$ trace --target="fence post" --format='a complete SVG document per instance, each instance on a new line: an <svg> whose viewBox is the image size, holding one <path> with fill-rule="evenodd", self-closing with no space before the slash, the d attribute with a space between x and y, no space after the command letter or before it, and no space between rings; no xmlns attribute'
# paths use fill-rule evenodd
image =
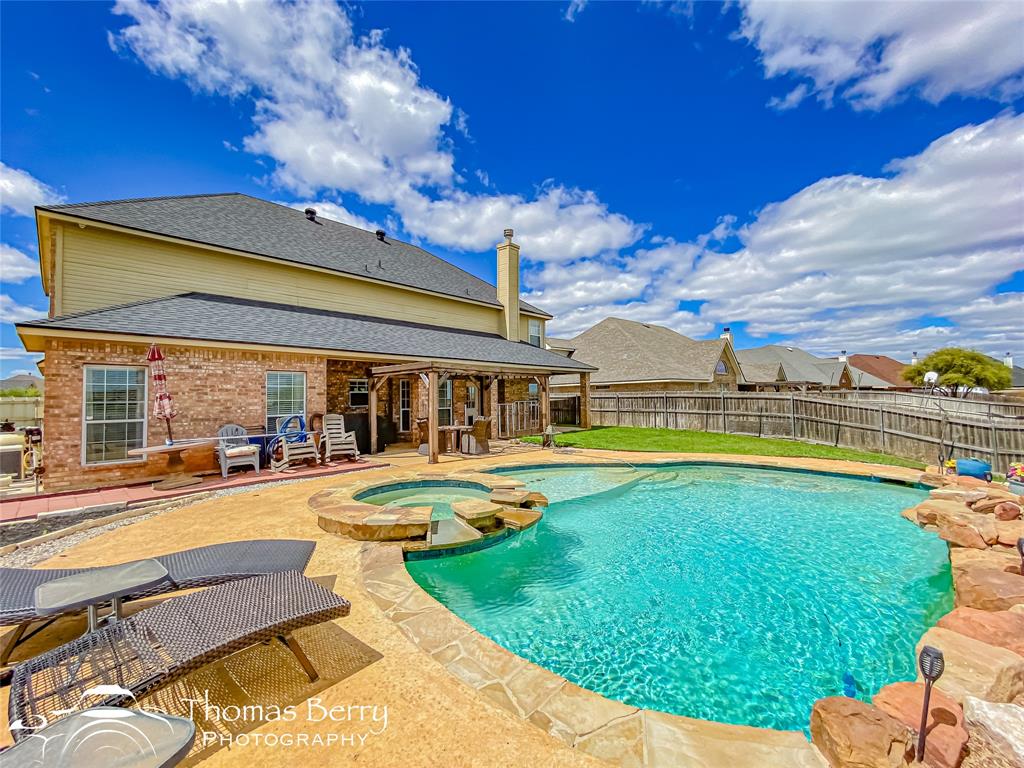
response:
<svg viewBox="0 0 1024 768"><path fill-rule="evenodd" d="M721 389L720 394L723 434L728 432L727 425L726 407L725 400L725 391Z"/></svg>
<svg viewBox="0 0 1024 768"><path fill-rule="evenodd" d="M795 405L795 397L791 392L790 397L790 410L791 432L792 439L797 439L796 430Z"/></svg>
<svg viewBox="0 0 1024 768"><path fill-rule="evenodd" d="M992 458L992 469L993 473L998 472L998 462L999 458L998 443L998 433L995 427L994 421L991 415L991 404L989 407L990 413L989 417L990 429L990 435Z"/></svg>
<svg viewBox="0 0 1024 768"><path fill-rule="evenodd" d="M884 454L886 451L885 424L884 417L885 413L884 408L884 403L879 403L879 424L881 444L881 449Z"/></svg>
<svg viewBox="0 0 1024 768"><path fill-rule="evenodd" d="M668 417L668 411L667 394L663 394L662 398L663 400L663 426L666 430L669 428Z"/></svg>
<svg viewBox="0 0 1024 768"><path fill-rule="evenodd" d="M620 397L617 391L615 394L616 426L617 427L621 426L621 415L619 398Z"/></svg>

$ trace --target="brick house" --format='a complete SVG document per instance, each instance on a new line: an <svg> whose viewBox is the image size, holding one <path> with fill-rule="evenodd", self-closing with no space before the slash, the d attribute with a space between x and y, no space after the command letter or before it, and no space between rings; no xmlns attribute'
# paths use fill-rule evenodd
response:
<svg viewBox="0 0 1024 768"><path fill-rule="evenodd" d="M519 299L519 248L510 229L497 247L497 287L413 245L317 216L241 194L219 194L37 207L36 212L42 282L50 301L49 318L16 325L26 350L42 352L46 381L44 423L45 486L49 490L143 481L163 474L166 460L129 458L127 450L165 442L164 423L152 418L146 353L151 343L160 343L177 412L174 438L213 437L224 423L238 423L253 431L272 430L278 416L342 413L366 423L370 448L379 449L384 433L394 442L425 443L436 461L438 426L490 416L493 436L508 436L545 427L550 376L565 373L587 380L591 367L545 349L546 312ZM215 467L212 448L186 452L190 471Z"/></svg>
<svg viewBox="0 0 1024 768"><path fill-rule="evenodd" d="M608 317L572 339L548 339L550 350L572 355L567 359L588 363L598 369L590 377L590 392L710 391L736 390L745 378L732 346L732 337L727 331L719 340L694 340L666 327ZM558 375L551 379L552 394L565 396L579 395L581 389L578 376Z"/></svg>

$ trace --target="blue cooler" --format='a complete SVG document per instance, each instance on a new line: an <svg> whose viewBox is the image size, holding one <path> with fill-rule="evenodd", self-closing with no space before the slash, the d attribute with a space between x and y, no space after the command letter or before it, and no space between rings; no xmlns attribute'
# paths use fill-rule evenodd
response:
<svg viewBox="0 0 1024 768"><path fill-rule="evenodd" d="M992 479L991 464L976 458L956 459L956 469L958 475L972 477L989 481Z"/></svg>

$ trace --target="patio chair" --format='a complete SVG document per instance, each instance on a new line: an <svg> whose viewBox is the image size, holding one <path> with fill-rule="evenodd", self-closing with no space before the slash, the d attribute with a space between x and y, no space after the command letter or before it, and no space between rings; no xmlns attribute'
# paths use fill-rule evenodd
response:
<svg viewBox="0 0 1024 768"><path fill-rule="evenodd" d="M315 548L315 542L298 540L245 540L190 549L150 558L161 563L168 572L168 580L141 593L130 595L127 599L145 598L180 590L211 586L264 574L305 570ZM35 608L35 589L48 582L92 570L88 568L64 569L0 568L0 626L16 626L0 650L0 665L5 665L16 646L29 638L64 614L40 617ZM26 635L26 631L35 622L42 622L40 626Z"/></svg>
<svg viewBox="0 0 1024 768"><path fill-rule="evenodd" d="M311 460L316 464L319 460L319 454L313 433L307 430L304 419L300 414L278 418L276 422L277 435L270 443L267 449L271 470L278 473L294 464L302 464Z"/></svg>
<svg viewBox="0 0 1024 768"><path fill-rule="evenodd" d="M346 431L344 417L340 414L325 414L323 421L324 460L329 461L335 456L346 456L358 461L359 453L356 438L356 433L352 431Z"/></svg>
<svg viewBox="0 0 1024 768"><path fill-rule="evenodd" d="M491 424L491 418L479 418L474 421L470 432L462 436L462 452L475 455L480 455L490 453L489 439Z"/></svg>
<svg viewBox="0 0 1024 768"><path fill-rule="evenodd" d="M348 615L350 603L296 571L253 577L167 600L40 655L14 667L9 700L10 723L52 722L87 701L90 706L123 706L206 665L257 643L278 639L290 650L312 683L319 676L291 631ZM13 729L14 738L29 736L23 730Z"/></svg>
<svg viewBox="0 0 1024 768"><path fill-rule="evenodd" d="M225 424L218 432L219 442L217 446L216 453L223 477L227 478L229 469L234 466L252 466L259 475L259 460L260 449L258 445L249 443L246 429L236 424Z"/></svg>

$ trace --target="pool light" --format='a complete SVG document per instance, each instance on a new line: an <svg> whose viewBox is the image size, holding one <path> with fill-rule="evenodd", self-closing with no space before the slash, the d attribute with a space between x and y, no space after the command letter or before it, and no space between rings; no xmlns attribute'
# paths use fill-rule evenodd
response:
<svg viewBox="0 0 1024 768"><path fill-rule="evenodd" d="M922 649L919 656L919 666L921 673L925 680L925 687L921 722L918 739L916 760L923 763L925 751L927 732L927 723L932 685L940 678L944 670L944 658L941 651L931 646L926 645Z"/></svg>

